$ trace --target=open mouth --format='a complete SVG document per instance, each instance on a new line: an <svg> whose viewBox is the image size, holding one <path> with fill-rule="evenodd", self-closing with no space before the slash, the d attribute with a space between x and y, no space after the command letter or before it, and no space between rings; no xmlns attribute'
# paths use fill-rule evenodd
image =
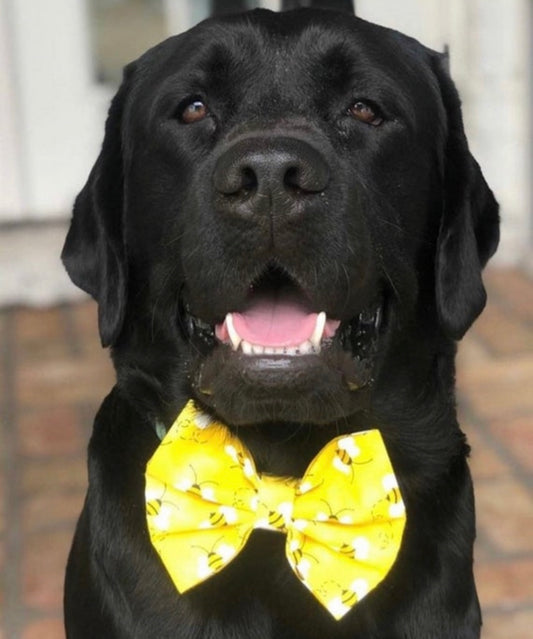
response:
<svg viewBox="0 0 533 639"><path fill-rule="evenodd" d="M231 360L239 362L242 369L258 371L263 367L269 370L301 371L306 366L310 368L317 364L325 364L339 373L349 390L356 390L369 385L372 381L374 359L377 352L379 335L383 329L384 299L380 296L367 305L353 317L341 320L317 307L296 281L283 268L267 267L259 278L251 283L239 309L228 311L223 319L210 325L193 315L185 305L184 311L188 337L205 356L216 352L218 362Z"/></svg>
<svg viewBox="0 0 533 639"><path fill-rule="evenodd" d="M341 321L328 317L324 311L315 312L302 290L283 271L269 268L261 278L252 284L243 309L239 312L228 312L223 322L215 326L215 337L223 344L229 345L233 351L241 351L245 356L262 355L300 356L320 353L323 345L334 336Z"/></svg>

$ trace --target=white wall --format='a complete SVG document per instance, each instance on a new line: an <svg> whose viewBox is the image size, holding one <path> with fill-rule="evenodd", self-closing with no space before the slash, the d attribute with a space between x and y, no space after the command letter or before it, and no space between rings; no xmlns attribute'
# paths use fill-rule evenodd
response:
<svg viewBox="0 0 533 639"><path fill-rule="evenodd" d="M498 254L499 262L512 263L527 258L531 245L532 204L531 199L532 156L531 141L532 114L529 101L532 73L529 49L530 28L529 13L532 4L527 0L471 0L468 4L469 43L470 65L468 83L462 87L467 105L466 122L469 131L472 150L481 162L487 179L500 201L502 216L502 228L501 249Z"/></svg>
<svg viewBox="0 0 533 639"><path fill-rule="evenodd" d="M22 211L22 186L20 140L19 135L20 123L17 117L17 96L12 55L12 49L9 36L7 10L5 4L0 1L0 222L12 219Z"/></svg>
<svg viewBox="0 0 533 639"><path fill-rule="evenodd" d="M42 219L67 216L71 208L73 197L85 179L100 144L102 135L102 123L109 95L107 91L99 91L92 81L90 54L88 42L88 24L84 0L0 0L1 9L4 19L0 40L12 46L4 57L9 57L11 62L10 73L12 81L7 92L8 101L16 105L15 117L3 117L0 130L15 125L17 150L0 149L0 165L20 166L20 176L8 179L11 187L18 182L20 186L18 199L13 199L2 187L0 199L0 215L2 219Z"/></svg>

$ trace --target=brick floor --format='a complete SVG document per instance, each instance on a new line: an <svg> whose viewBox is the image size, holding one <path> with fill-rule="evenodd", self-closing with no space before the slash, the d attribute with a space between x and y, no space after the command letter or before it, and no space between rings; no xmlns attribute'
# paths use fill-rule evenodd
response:
<svg viewBox="0 0 533 639"><path fill-rule="evenodd" d="M45 310L12 309L0 312L0 607L0 639L64 639L61 615L63 573L74 524L81 506L86 485L85 452L95 410L111 386L114 378L107 354L101 350L96 332L96 310L92 301ZM484 614L483 639L526 639L532 637L533 617L533 393L530 388L533 377L533 282L517 270L490 270L486 276L490 305L460 346L458 382L462 424L472 446L471 465L475 479L478 519L478 540L476 548L477 583Z"/></svg>

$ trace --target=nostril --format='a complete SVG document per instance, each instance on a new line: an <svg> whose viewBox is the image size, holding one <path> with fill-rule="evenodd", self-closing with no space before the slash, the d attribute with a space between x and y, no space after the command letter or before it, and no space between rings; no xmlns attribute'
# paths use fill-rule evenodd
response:
<svg viewBox="0 0 533 639"><path fill-rule="evenodd" d="M229 165L223 164L217 167L214 178L215 187L220 194L224 196L233 198L238 197L246 197L258 188L258 179L256 173L252 167L247 165L243 166L237 163L234 163Z"/></svg>
<svg viewBox="0 0 533 639"><path fill-rule="evenodd" d="M257 176L253 169L249 167L244 167L239 170L239 174L237 179L233 181L233 188L227 190L222 194L231 201L245 201L258 190L258 181Z"/></svg>
<svg viewBox="0 0 533 639"><path fill-rule="evenodd" d="M292 192L295 194L300 194L307 190L302 187L302 183L301 168L297 166L290 166L286 171L283 180L284 185L287 190Z"/></svg>
<svg viewBox="0 0 533 639"><path fill-rule="evenodd" d="M328 177L327 172L321 171L315 167L307 166L302 163L290 165L286 168L283 179L283 183L286 190L298 195L311 194L315 194L322 191L326 188L328 181Z"/></svg>
<svg viewBox="0 0 533 639"><path fill-rule="evenodd" d="M321 186L314 181L309 180L305 174L304 169L300 166L296 165L294 166L290 166L285 172L283 179L283 185L286 190L294 196L297 195L306 195L318 192L322 190Z"/></svg>
<svg viewBox="0 0 533 639"><path fill-rule="evenodd" d="M257 175L251 167L244 167L241 172L242 181L241 182L241 188L238 190L244 194L248 194L258 189L258 182Z"/></svg>

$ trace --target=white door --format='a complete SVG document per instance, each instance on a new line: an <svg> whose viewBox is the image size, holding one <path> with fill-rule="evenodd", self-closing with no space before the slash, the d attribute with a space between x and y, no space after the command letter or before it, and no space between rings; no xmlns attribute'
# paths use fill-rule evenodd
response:
<svg viewBox="0 0 533 639"><path fill-rule="evenodd" d="M207 14L209 0L0 0L0 223L38 220L65 219L70 215L73 199L83 184L98 152L103 134L103 125L109 101L119 80L122 66L151 46L174 32L183 30Z"/></svg>
<svg viewBox="0 0 533 639"><path fill-rule="evenodd" d="M80 0L49 0L43 2L32 0L1 0L3 21L0 26L5 46L4 56L8 58L10 74L6 81L8 102L11 107L0 125L2 132L11 132L9 149L2 148L0 165L11 166L9 189L0 189L0 217L1 221L63 216L70 210L73 195L86 173L90 161L97 149L97 131L101 121L100 115L109 94L92 81L88 37L84 2Z"/></svg>

